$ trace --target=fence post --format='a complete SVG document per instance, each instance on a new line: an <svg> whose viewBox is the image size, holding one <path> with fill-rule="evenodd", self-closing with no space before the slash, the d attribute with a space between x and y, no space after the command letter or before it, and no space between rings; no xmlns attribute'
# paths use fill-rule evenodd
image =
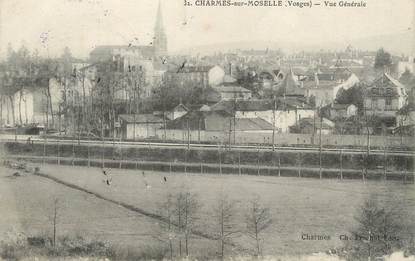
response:
<svg viewBox="0 0 415 261"><path fill-rule="evenodd" d="M60 152L59 137L57 140L57 164L60 165Z"/></svg>
<svg viewBox="0 0 415 261"><path fill-rule="evenodd" d="M72 166L74 166L75 154L75 146L74 135L72 138Z"/></svg>
<svg viewBox="0 0 415 261"><path fill-rule="evenodd" d="M281 177L281 157L280 159L281 156L279 151L278 154L278 177Z"/></svg>
<svg viewBox="0 0 415 261"><path fill-rule="evenodd" d="M241 175L241 153L239 150L238 157L238 174Z"/></svg>
<svg viewBox="0 0 415 261"><path fill-rule="evenodd" d="M135 168L137 171L138 167L138 158L139 154L138 156L139 152L138 154L139 149L140 148L136 147L134 149L135 158L134 156L135 160Z"/></svg>
<svg viewBox="0 0 415 261"><path fill-rule="evenodd" d="M257 174L259 177L260 173L260 154L259 156L260 153L259 148L258 146L257 157Z"/></svg>
<svg viewBox="0 0 415 261"><path fill-rule="evenodd" d="M340 149L340 179L343 180L343 165L342 161L343 151L344 150Z"/></svg>
<svg viewBox="0 0 415 261"><path fill-rule="evenodd" d="M203 156L202 158L201 153L203 152L199 151L200 165L200 173L203 174Z"/></svg>
<svg viewBox="0 0 415 261"><path fill-rule="evenodd" d="M387 148L385 143L384 152L384 179L386 182L387 178Z"/></svg>
<svg viewBox="0 0 415 261"><path fill-rule="evenodd" d="M104 139L104 137L102 137L102 168L106 167L105 166L105 158L104 160L105 154Z"/></svg>
<svg viewBox="0 0 415 261"><path fill-rule="evenodd" d="M404 173L404 184L406 184L407 178L407 173L408 163L408 159L409 158L405 157Z"/></svg>
<svg viewBox="0 0 415 261"><path fill-rule="evenodd" d="M362 180L364 184L365 182L365 171L362 171Z"/></svg>
<svg viewBox="0 0 415 261"><path fill-rule="evenodd" d="M46 152L46 146L47 138L45 135L44 139L43 148L43 157L42 161L43 165L45 164Z"/></svg>
<svg viewBox="0 0 415 261"><path fill-rule="evenodd" d="M219 163L219 167L220 175L222 175L222 170L221 155L221 147L219 143L218 149Z"/></svg>
<svg viewBox="0 0 415 261"><path fill-rule="evenodd" d="M119 164L119 169L123 169L122 168L123 154L121 144L120 145L120 156L121 156Z"/></svg>
<svg viewBox="0 0 415 261"><path fill-rule="evenodd" d="M187 175L187 163L186 165L187 161L187 150L185 150L184 159L185 160L184 165L184 171Z"/></svg>
<svg viewBox="0 0 415 261"><path fill-rule="evenodd" d="M88 167L90 167L90 151L89 144L87 141L87 157Z"/></svg>

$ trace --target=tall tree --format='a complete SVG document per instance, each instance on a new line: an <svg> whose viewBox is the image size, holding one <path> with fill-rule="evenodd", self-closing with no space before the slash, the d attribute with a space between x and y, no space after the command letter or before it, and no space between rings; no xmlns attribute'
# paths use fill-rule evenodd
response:
<svg viewBox="0 0 415 261"><path fill-rule="evenodd" d="M269 228L272 223L270 209L263 206L260 202L260 196L255 196L250 202L248 208L248 212L247 210L245 218L246 228L246 234L255 242L254 246L255 251L255 255L258 256L262 255L262 248L261 244L263 240L263 233Z"/></svg>
<svg viewBox="0 0 415 261"><path fill-rule="evenodd" d="M236 213L235 202L229 200L228 196L221 193L218 198L217 204L214 210L214 218L216 227L214 235L219 244L219 254L222 261L225 257L226 251L226 246L233 244L233 239L239 231L238 226L235 219Z"/></svg>
<svg viewBox="0 0 415 261"><path fill-rule="evenodd" d="M374 68L380 70L389 69L392 64L392 59L391 54L386 51L382 48L377 51L375 59Z"/></svg>
<svg viewBox="0 0 415 261"><path fill-rule="evenodd" d="M406 237L409 227L407 227L409 223L404 219L405 209L397 207L401 204L395 204L398 202L381 202L379 199L372 195L369 199L367 199L359 210L357 215L355 218L358 226L351 231L351 240L346 241L346 247L349 260L374 260L379 257L390 254L394 251L399 250L404 248L404 236Z"/></svg>

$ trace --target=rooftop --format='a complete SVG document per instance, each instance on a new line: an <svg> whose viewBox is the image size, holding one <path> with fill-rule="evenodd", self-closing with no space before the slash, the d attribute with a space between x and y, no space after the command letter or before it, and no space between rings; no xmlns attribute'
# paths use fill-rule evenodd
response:
<svg viewBox="0 0 415 261"><path fill-rule="evenodd" d="M223 100L211 106L211 111L219 111L221 110L229 112L233 112L234 110L239 111L267 111L272 110L276 107L277 110L283 110L306 109L312 109L310 105L299 99L289 98L284 99L282 98L277 98L275 101L271 99L263 100L236 100L238 101Z"/></svg>
<svg viewBox="0 0 415 261"><path fill-rule="evenodd" d="M206 65L200 66L191 66L186 65L182 66L176 66L167 70L167 72L172 73L192 73L203 72L207 72L214 67L213 65L205 66Z"/></svg>
<svg viewBox="0 0 415 261"><path fill-rule="evenodd" d="M239 92L250 93L251 91L247 89L240 86L234 85L229 85L225 86L223 85L219 85L212 88L220 92L225 92L230 93Z"/></svg>
<svg viewBox="0 0 415 261"><path fill-rule="evenodd" d="M128 123L163 123L163 118L152 114L121 114L120 116L119 114L119 119Z"/></svg>

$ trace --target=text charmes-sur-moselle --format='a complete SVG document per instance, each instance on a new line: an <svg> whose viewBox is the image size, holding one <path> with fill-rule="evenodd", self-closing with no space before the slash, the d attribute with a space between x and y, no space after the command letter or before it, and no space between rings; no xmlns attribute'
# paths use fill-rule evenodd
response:
<svg viewBox="0 0 415 261"><path fill-rule="evenodd" d="M223 0L195 0L194 3L197 6L266 6L273 6L280 7L284 6L289 7L297 7L301 8L306 7L311 7L314 5L318 6L331 7L366 7L366 1L335 1L331 0L323 1L310 1L280 0L247 0L243 1ZM185 0L185 6L193 5L187 0Z"/></svg>

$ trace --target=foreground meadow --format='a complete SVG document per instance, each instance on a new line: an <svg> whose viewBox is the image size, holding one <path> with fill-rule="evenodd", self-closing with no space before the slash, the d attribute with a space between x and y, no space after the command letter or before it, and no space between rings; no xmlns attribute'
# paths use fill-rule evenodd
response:
<svg viewBox="0 0 415 261"><path fill-rule="evenodd" d="M219 198L227 196L234 206L235 212L233 216L234 222L240 231L244 230L244 218L250 201L255 197L260 197L261 204L269 208L272 218L272 225L264 232L263 251L264 255L299 255L320 252L342 246L339 236L347 233L356 226L355 217L358 209L368 197L375 195L383 201L398 202L414 217L415 201L414 185L404 185L398 182L365 182L354 180L326 180L278 177L171 173L173 174L134 170L104 169L111 177L110 185L106 184L102 169L94 168L48 165L39 165L40 172L113 200L120 201L151 213L159 214L161 204L165 201L167 194L179 191L191 191L197 195L197 200L201 206L196 224L197 229L208 234L216 228L212 217ZM42 233L50 233L51 227L50 217L54 198L59 200L60 218L58 224L58 233L80 235L110 242L114 244L135 247L144 245L159 244L157 238L160 232L158 220L126 209L122 207L84 192L29 173L16 178L9 177L15 170L7 169L0 169L1 213L8 213L0 216L0 232L4 235L16 230L31 235ZM216 251L217 245L215 241L194 237L190 244L190 251L212 253ZM244 249L249 249L252 242L242 233L233 240ZM329 236L330 240L304 240L303 234Z"/></svg>

